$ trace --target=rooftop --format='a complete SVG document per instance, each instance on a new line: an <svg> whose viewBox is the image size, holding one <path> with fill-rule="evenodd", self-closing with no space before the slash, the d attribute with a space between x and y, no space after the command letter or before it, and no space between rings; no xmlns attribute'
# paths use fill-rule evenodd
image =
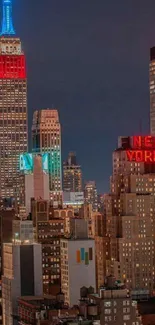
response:
<svg viewBox="0 0 155 325"><path fill-rule="evenodd" d="M32 302L32 303L36 301L40 301L48 299L48 300L51 299L51 300L54 299L52 300L56 299L56 296L50 295L44 295L42 296L22 296L18 299L25 301Z"/></svg>
<svg viewBox="0 0 155 325"><path fill-rule="evenodd" d="M92 238L86 238L88 237L82 238L84 237L80 238L69 237L65 237L60 240L67 241L86 241L84 240L90 241L94 241L94 239Z"/></svg>
<svg viewBox="0 0 155 325"><path fill-rule="evenodd" d="M10 247L23 246L38 246L38 247L42 244L35 242L33 242L30 240L23 241L19 240L15 240L15 242L11 243L4 243L4 247L8 247L6 246Z"/></svg>
<svg viewBox="0 0 155 325"><path fill-rule="evenodd" d="M49 308L53 309L54 307L56 310L56 304L60 303L58 302L62 303L64 301L58 301L57 296L49 295L45 295L41 296L23 296L19 298L18 299L18 303L26 305L33 306L35 308L40 308L44 309L44 307L49 306ZM60 309L60 306L59 307Z"/></svg>

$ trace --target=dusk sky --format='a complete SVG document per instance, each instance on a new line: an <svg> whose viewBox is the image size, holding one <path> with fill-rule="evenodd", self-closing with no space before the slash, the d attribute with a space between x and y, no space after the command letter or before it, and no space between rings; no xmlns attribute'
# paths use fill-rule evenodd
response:
<svg viewBox="0 0 155 325"><path fill-rule="evenodd" d="M28 95L29 129L30 131L33 112L36 109L58 107L62 129L62 149L63 159L67 157L69 151L76 151L78 160L82 167L84 180L96 180L99 192L109 191L109 179L112 169L112 151L117 147L117 139L119 135L131 135L139 133L141 121L143 133L149 133L149 88L148 84L149 76L149 48L155 45L155 0L47 0L13 0L13 9L14 23L17 35L21 37L23 46L27 59L28 81Z"/></svg>

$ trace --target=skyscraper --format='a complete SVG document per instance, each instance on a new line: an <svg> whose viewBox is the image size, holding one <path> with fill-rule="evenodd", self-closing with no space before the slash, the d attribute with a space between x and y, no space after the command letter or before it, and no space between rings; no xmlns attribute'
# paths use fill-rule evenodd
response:
<svg viewBox="0 0 155 325"><path fill-rule="evenodd" d="M13 26L12 17L12 0L3 0L3 14L2 27L0 39L0 198L7 198L14 197L19 203L19 190L20 184L18 158L20 153L27 151L27 82L26 73L25 56L22 50L20 38L16 37L15 31Z"/></svg>
<svg viewBox="0 0 155 325"><path fill-rule="evenodd" d="M44 159L44 155L36 154L32 155L27 153L26 154L20 156L20 169L23 168L21 171L21 176L23 181L21 185L21 199L20 199L26 209L26 216L30 213L31 209L31 198L37 199L40 198L44 200L49 200L49 174L47 169L44 168L48 167L48 159ZM31 162L28 165L27 162ZM23 167L21 166L23 163ZM27 170L25 169L24 168L27 168ZM32 156L32 161L31 159Z"/></svg>
<svg viewBox="0 0 155 325"><path fill-rule="evenodd" d="M64 233L64 227L65 223L64 219L58 218L53 218L47 221L37 222L36 228L36 232L37 242L41 244L42 246L42 255L43 277L43 290L45 294L53 294L54 292L58 292L60 291L61 279L61 269L60 246L60 240ZM49 256L49 258L46 257Z"/></svg>
<svg viewBox="0 0 155 325"><path fill-rule="evenodd" d="M67 192L82 192L82 175L81 166L77 164L76 155L74 152L70 152L67 159L63 164L63 190Z"/></svg>
<svg viewBox="0 0 155 325"><path fill-rule="evenodd" d="M113 154L113 175L111 178L111 195L106 195L104 204L106 221L106 234L110 239L110 250L109 255L110 257L108 274L115 274L116 278L126 283L127 287L132 289L133 295L150 294L155 287L155 269L154 265L155 247L154 233L155 231L155 166L154 162L155 136L136 136L120 138L118 147Z"/></svg>
<svg viewBox="0 0 155 325"><path fill-rule="evenodd" d="M88 225L86 221L84 226L84 220L73 220L71 227L73 235L69 238L65 238L61 239L61 285L62 291L65 296L65 302L69 304L70 306L77 305L79 301L80 297L80 289L84 286L88 288L91 286L95 293L96 289L96 276L95 253L95 243L93 239L88 238Z"/></svg>
<svg viewBox="0 0 155 325"><path fill-rule="evenodd" d="M50 196L53 202L60 203L62 195L62 184L61 161L61 124L60 126L58 111L51 109L47 109L45 110L35 111L33 116L32 133L32 146L33 152L38 153L49 153L49 176Z"/></svg>
<svg viewBox="0 0 155 325"><path fill-rule="evenodd" d="M97 190L96 186L95 181L90 181L85 184L84 192L85 202L90 204L92 205L92 209L94 212L98 211L98 201Z"/></svg>
<svg viewBox="0 0 155 325"><path fill-rule="evenodd" d="M32 243L22 244L18 242L14 244L4 244L3 255L3 266L2 289L2 295L3 317L3 325L13 325L13 316L17 316L17 297L24 296L29 296L42 295L43 291L42 284L42 256L41 245L36 243Z"/></svg>

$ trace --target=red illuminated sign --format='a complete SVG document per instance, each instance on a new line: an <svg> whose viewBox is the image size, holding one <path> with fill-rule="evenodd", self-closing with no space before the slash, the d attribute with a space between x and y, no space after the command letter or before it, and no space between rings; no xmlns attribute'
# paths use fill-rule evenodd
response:
<svg viewBox="0 0 155 325"><path fill-rule="evenodd" d="M150 136L151 135L147 136L133 136L132 139L132 148L137 149L155 149L155 136Z"/></svg>
<svg viewBox="0 0 155 325"><path fill-rule="evenodd" d="M140 162L151 163L155 163L155 136L150 136L134 136L130 139L132 139L131 147L132 149L126 151L127 159L128 161L133 162L131 161Z"/></svg>
<svg viewBox="0 0 155 325"><path fill-rule="evenodd" d="M155 150L128 150L126 151L127 159L128 161L133 162L131 161L140 162L151 163L155 163Z"/></svg>
<svg viewBox="0 0 155 325"><path fill-rule="evenodd" d="M26 77L26 71L25 56L23 55L0 55L0 79L25 79Z"/></svg>

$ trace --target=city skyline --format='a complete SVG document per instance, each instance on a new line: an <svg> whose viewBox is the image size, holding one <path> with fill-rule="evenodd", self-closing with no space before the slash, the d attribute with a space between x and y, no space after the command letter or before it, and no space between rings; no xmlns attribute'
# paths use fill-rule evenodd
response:
<svg viewBox="0 0 155 325"><path fill-rule="evenodd" d="M64 4L63 0L46 0L46 5L37 0L37 6L32 3L29 8L27 17L25 0L18 7L17 0L1 0L2 22L0 38L0 209L0 325L44 325L121 325L149 325L155 323L155 255L155 53L154 38L149 31L147 20L154 25L151 19L155 9L150 7L124 5L121 0L111 8L100 0L96 3L86 0L81 3L68 0ZM22 24L16 26L16 14L20 16ZM145 26L144 38L137 37ZM25 35L20 32L27 22ZM12 5L15 13L12 17ZM147 61L147 78L145 70Z"/></svg>
<svg viewBox="0 0 155 325"><path fill-rule="evenodd" d="M32 116L34 110L52 106L58 108L62 125L62 133L63 141L62 145L63 161L69 151L76 151L78 159L83 171L84 179L94 179L100 192L105 192L109 189L108 178L112 171L111 153L117 145L117 137L122 134L132 134L141 129L140 124L144 133L149 133L149 87L148 83L149 71L149 50L154 44L154 17L155 5L151 3L147 4L142 0L140 7L134 3L133 12L131 3L124 4L122 0L115 4L99 2L93 4L87 1L83 3L73 3L68 0L65 4L61 1L48 1L44 9L41 1L38 1L36 9L35 4L24 1L20 2L16 0L14 4L14 18L16 30L22 39L27 59L28 85L29 131L30 132ZM41 47L39 34L43 36ZM100 151L100 160L96 153ZM29 19L29 27L25 24ZM43 85L46 79L46 87ZM116 117L119 118L116 125ZM42 18L43 24L39 23ZM37 26L34 30L32 25ZM44 51L45 47L49 51ZM134 113L135 118L132 122Z"/></svg>

